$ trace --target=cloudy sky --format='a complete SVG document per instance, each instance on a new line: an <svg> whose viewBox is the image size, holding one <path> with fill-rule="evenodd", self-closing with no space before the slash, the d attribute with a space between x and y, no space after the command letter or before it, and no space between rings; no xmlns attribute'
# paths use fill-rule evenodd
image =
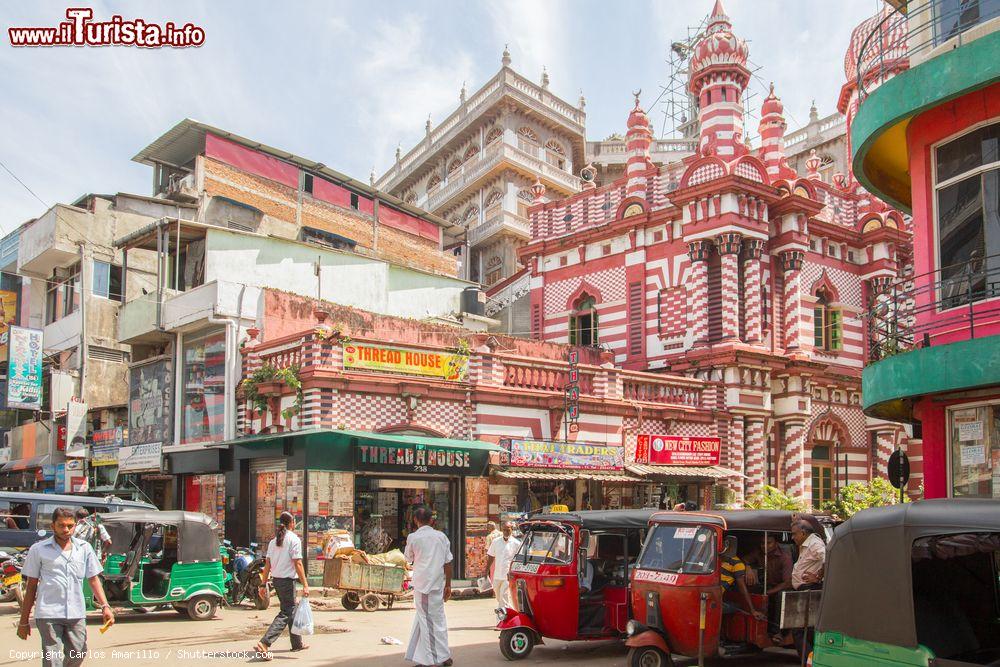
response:
<svg viewBox="0 0 1000 667"><path fill-rule="evenodd" d="M329 165L362 181L391 165L397 143L405 150L423 136L425 119L442 120L455 107L464 80L471 94L498 70L504 43L509 43L515 70L537 81L546 66L551 79L550 90L573 103L585 92L588 138L599 139L623 130L633 90L642 88L644 105L650 105L670 79L667 61L670 42L686 37L688 26L699 24L715 0L502 0L311 2L208 1L70 3L93 7L96 20L119 14L152 22L195 23L206 30L203 48L150 50L127 47L12 49L7 38L7 27L57 25L68 4L39 1L4 2L0 48L0 161L47 204L72 201L83 193L124 191L150 195L151 170L130 161L132 156L184 117L191 117ZM751 58L759 68L758 90L773 79L786 107L790 131L804 124L814 97L821 115L833 112L843 79L843 56L853 27L880 7L877 0L724 0L737 33L750 42ZM5 170L0 169L0 228L4 233L44 211L44 206ZM654 124L659 132L664 119L653 109Z"/></svg>

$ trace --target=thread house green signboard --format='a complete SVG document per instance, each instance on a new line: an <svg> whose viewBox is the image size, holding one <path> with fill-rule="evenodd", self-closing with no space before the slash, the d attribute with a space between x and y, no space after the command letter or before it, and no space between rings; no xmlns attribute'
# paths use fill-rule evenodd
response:
<svg viewBox="0 0 1000 667"><path fill-rule="evenodd" d="M393 445L360 443L355 446L356 450L356 469L360 471L427 473L461 475L480 474L483 461L474 472L475 455L484 453L452 448L447 448L421 444L397 446Z"/></svg>

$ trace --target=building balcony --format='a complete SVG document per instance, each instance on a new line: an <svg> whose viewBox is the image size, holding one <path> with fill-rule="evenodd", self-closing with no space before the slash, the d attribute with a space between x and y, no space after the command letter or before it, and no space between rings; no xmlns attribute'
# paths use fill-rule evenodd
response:
<svg viewBox="0 0 1000 667"><path fill-rule="evenodd" d="M19 272L42 277L50 277L55 269L72 265L80 258L79 243L90 241L84 237L84 232L90 225L90 214L86 211L57 203L33 223L22 229L18 239L17 264Z"/></svg>
<svg viewBox="0 0 1000 667"><path fill-rule="evenodd" d="M580 179L544 159L518 147L497 140L485 148L482 152L466 161L462 166L450 173L445 181L430 191L422 207L429 211L434 212L446 206L456 197L467 190L479 186L499 170L511 168L531 178L537 176L549 188L564 195L574 194L580 190Z"/></svg>
<svg viewBox="0 0 1000 667"><path fill-rule="evenodd" d="M585 126L585 113L508 68L503 68L477 92L429 133L426 138L410 151L375 183L377 188L386 191L393 191L401 186L430 160L442 152L454 150L453 142L463 140L470 128L481 122L482 114L506 99L537 115L548 123L563 127L571 134L583 137Z"/></svg>
<svg viewBox="0 0 1000 667"><path fill-rule="evenodd" d="M876 298L876 304L867 314L869 363L863 371L863 408L869 416L897 421L913 421L912 406L919 397L1000 384L1000 254L950 267L888 285Z"/></svg>
<svg viewBox="0 0 1000 667"><path fill-rule="evenodd" d="M503 210L498 210L494 212L488 211L486 220L477 226L470 228L467 235L469 244L474 247L478 245L484 244L501 235L510 235L527 240L531 239L531 228L528 220L511 212Z"/></svg>
<svg viewBox="0 0 1000 667"><path fill-rule="evenodd" d="M852 158L854 173L865 187L893 205L909 212L911 204L911 189L906 129L909 121L921 112L1000 80L1000 4L992 0L971 0L964 2L949 0L916 0L903 5L877 23L859 50L857 69L857 86L861 103L851 129Z"/></svg>

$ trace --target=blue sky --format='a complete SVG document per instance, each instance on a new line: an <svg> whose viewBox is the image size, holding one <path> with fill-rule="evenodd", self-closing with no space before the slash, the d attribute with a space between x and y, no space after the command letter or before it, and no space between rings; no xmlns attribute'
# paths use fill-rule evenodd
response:
<svg viewBox="0 0 1000 667"><path fill-rule="evenodd" d="M68 5L43 1L4 2L0 48L0 159L47 204L72 201L86 192L132 192L150 195L151 170L130 161L133 155L184 117L194 118L327 164L362 181L390 166L397 143L405 151L423 136L425 118L440 121L456 106L463 80L471 94L498 70L504 44L509 42L515 70L537 81L546 66L554 93L575 104L582 89L586 97L588 139L599 139L624 128L633 89L642 88L644 104L650 104L668 79L668 46L707 14L715 0L569 0L312 2L206 1L72 3L93 8L96 21L116 14L156 22L194 23L206 29L206 45L192 49L84 48L12 49L6 36L8 26L56 26ZM750 53L763 81L773 81L786 106L790 132L806 121L811 100L815 98L821 115L833 112L843 78L843 58L852 28L880 7L878 0L724 0L736 32L750 42ZM45 211L42 204L0 169L0 228L5 232ZM663 120L653 112L657 131Z"/></svg>

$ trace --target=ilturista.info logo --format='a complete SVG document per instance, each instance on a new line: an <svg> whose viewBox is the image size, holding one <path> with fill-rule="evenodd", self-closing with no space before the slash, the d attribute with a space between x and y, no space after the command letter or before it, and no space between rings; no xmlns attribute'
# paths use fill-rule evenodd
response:
<svg viewBox="0 0 1000 667"><path fill-rule="evenodd" d="M176 48L199 47L205 43L205 29L190 23L181 25L168 21L161 24L140 18L127 19L119 15L113 15L107 20L94 20L93 10L89 8L68 8L65 13L67 20L50 27L9 27L8 34L11 45L15 47L98 46L129 46L145 48Z"/></svg>

